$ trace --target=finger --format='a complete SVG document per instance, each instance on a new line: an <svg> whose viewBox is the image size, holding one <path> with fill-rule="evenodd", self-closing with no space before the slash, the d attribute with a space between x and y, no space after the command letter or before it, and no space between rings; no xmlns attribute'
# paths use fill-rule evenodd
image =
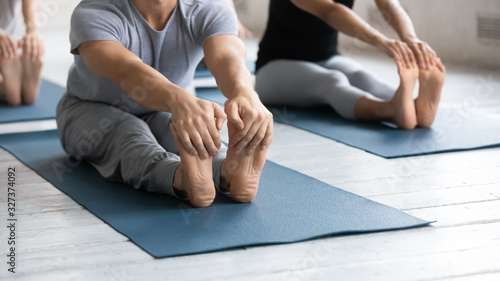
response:
<svg viewBox="0 0 500 281"><path fill-rule="evenodd" d="M178 131L173 124L172 122L170 125L171 130L174 132L174 135L177 135L181 141L185 149L192 155L197 155L198 153L196 149L192 144L191 140L188 133L186 131L180 130Z"/></svg>
<svg viewBox="0 0 500 281"><path fill-rule="evenodd" d="M189 132L189 136L191 140L192 143L196 149L201 159L207 159L209 156L209 154L206 148L205 147L204 141L199 132L195 130L193 130Z"/></svg>
<svg viewBox="0 0 500 281"><path fill-rule="evenodd" d="M416 59L413 52L410 47L406 45L407 52L411 62L412 67L416 68L418 65L416 61Z"/></svg>
<svg viewBox="0 0 500 281"><path fill-rule="evenodd" d="M213 103L212 104L214 111L215 118L216 124L218 130L222 130L224 121L227 119L227 116L217 103ZM219 146L220 148L220 145Z"/></svg>
<svg viewBox="0 0 500 281"><path fill-rule="evenodd" d="M425 63L423 55L421 51L417 46L412 49L414 52L414 56L415 54L418 64L419 68L424 68L424 65Z"/></svg>
<svg viewBox="0 0 500 281"><path fill-rule="evenodd" d="M248 144L253 140L259 129L261 124L254 122L248 131L244 136L240 138L239 142L236 143L235 148L235 153L238 154L242 151L246 149Z"/></svg>
<svg viewBox="0 0 500 281"><path fill-rule="evenodd" d="M209 155L214 156L218 154L220 146L221 146L220 134L215 125L215 123L211 123L204 131L200 132L200 134L202 137L206 148L209 154Z"/></svg>
<svg viewBox="0 0 500 281"><path fill-rule="evenodd" d="M398 44L398 46L401 56L402 56L405 67L410 67L410 60L406 51L403 44Z"/></svg>
<svg viewBox="0 0 500 281"><path fill-rule="evenodd" d="M34 59L34 53L35 47L34 49L35 40L31 39L27 41L29 41L30 42L29 47L29 59Z"/></svg>
<svg viewBox="0 0 500 281"><path fill-rule="evenodd" d="M228 121L229 122L238 130L240 130L244 128L244 123L239 114L239 110L237 104L233 103L230 103L229 100L225 102L225 109L227 113L227 117Z"/></svg>
<svg viewBox="0 0 500 281"><path fill-rule="evenodd" d="M244 128L240 130L236 130L233 134L229 136L229 146L232 147L233 147L240 143L241 140L247 135L249 130L251 129L253 122L250 122L245 124Z"/></svg>
<svg viewBox="0 0 500 281"><path fill-rule="evenodd" d="M391 53L391 57L392 57L397 60L402 60L402 58L397 48L398 47L395 47L391 45L389 48Z"/></svg>
<svg viewBox="0 0 500 281"><path fill-rule="evenodd" d="M14 57L15 57L16 50L15 45L16 45L14 41L9 37L8 38L8 46L9 56L13 58Z"/></svg>
<svg viewBox="0 0 500 281"><path fill-rule="evenodd" d="M38 44L38 40L34 39L32 41L32 60L33 60L37 59L39 54L38 53L38 48L39 48Z"/></svg>
<svg viewBox="0 0 500 281"><path fill-rule="evenodd" d="M437 58L436 60L436 64L439 70L444 73L446 72L446 69L440 58Z"/></svg>
<svg viewBox="0 0 500 281"><path fill-rule="evenodd" d="M43 39L40 39L39 44L39 58L42 58L43 57L45 52L44 43Z"/></svg>
<svg viewBox="0 0 500 281"><path fill-rule="evenodd" d="M421 46L421 50L423 54L425 62L426 67L425 68L425 69L429 69L431 64L430 57L430 56L427 49L426 50L425 45L421 44L423 45L419 45Z"/></svg>
<svg viewBox="0 0 500 281"><path fill-rule="evenodd" d="M268 127L267 124L262 124L259 128L257 132L250 143L248 145L247 151L247 155L252 155L255 151L258 146L259 146L266 135L267 127Z"/></svg>
<svg viewBox="0 0 500 281"><path fill-rule="evenodd" d="M27 39L25 39L23 45L23 59L29 59L30 51L30 41Z"/></svg>
<svg viewBox="0 0 500 281"><path fill-rule="evenodd" d="M221 145L221 141L220 134L219 130L214 126L210 126L207 128L211 139L212 139L213 144L215 145L217 150L215 151L209 151L212 153L210 154L214 156L218 153L218 149L220 149Z"/></svg>
<svg viewBox="0 0 500 281"><path fill-rule="evenodd" d="M261 150L266 150L270 145L273 139L273 122L271 118L271 122L268 125L266 130L266 134L262 142L261 143Z"/></svg>
<svg viewBox="0 0 500 281"><path fill-rule="evenodd" d="M5 45L4 46L3 42L0 42L0 55L3 57L7 57L8 53L7 53Z"/></svg>

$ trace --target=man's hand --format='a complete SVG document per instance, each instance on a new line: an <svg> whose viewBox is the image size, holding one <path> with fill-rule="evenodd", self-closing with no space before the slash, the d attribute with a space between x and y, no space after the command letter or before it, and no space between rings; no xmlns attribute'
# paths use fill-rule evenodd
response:
<svg viewBox="0 0 500 281"><path fill-rule="evenodd" d="M18 47L18 44L8 35L1 29L0 30L0 56L4 57L5 58L13 58L16 56L16 52Z"/></svg>
<svg viewBox="0 0 500 281"><path fill-rule="evenodd" d="M424 69L430 69L430 67L436 65L437 59L437 55L435 51L425 42L418 39L414 40L406 43L413 52L417 60L419 68Z"/></svg>
<svg viewBox="0 0 500 281"><path fill-rule="evenodd" d="M20 48L21 46L23 50L23 59L27 59L36 60L42 58L44 54L44 47L43 40L39 34L38 32L28 32L18 43Z"/></svg>
<svg viewBox="0 0 500 281"><path fill-rule="evenodd" d="M226 119L226 115L219 106L215 103L196 98L186 93L182 100L171 106L172 119L172 123L175 128L178 135L187 151L193 155L199 155L201 159L206 159L210 156L216 156L221 145L220 135L219 131L222 129L223 123Z"/></svg>
<svg viewBox="0 0 500 281"><path fill-rule="evenodd" d="M379 50L384 52L390 57L400 61L404 62L406 67L416 67L417 63L413 52L410 48L405 42L391 39L383 39L378 42L375 45Z"/></svg>
<svg viewBox="0 0 500 281"><path fill-rule="evenodd" d="M228 126L233 126L237 129L234 134L229 136L229 146L235 148L235 153L238 154L246 150L247 155L252 155L258 147L262 150L268 148L272 141L273 135L273 117L271 113L261 102L258 98L257 94L252 90L242 90L241 94L237 94L232 98L227 100L225 104L225 111L228 117Z"/></svg>

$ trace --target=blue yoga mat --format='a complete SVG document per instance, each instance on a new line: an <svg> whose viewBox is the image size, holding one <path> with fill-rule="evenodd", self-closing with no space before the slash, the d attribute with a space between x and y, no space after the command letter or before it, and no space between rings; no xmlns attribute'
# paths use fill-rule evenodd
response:
<svg viewBox="0 0 500 281"><path fill-rule="evenodd" d="M228 197L220 194L210 207L199 209L192 208L187 201L183 201L164 195L149 193L134 189L126 185L107 181L89 164L71 162L62 149L56 131L38 132L0 135L0 145L63 192L130 239L140 247L157 258L214 251L244 246L295 242L333 234L367 232L410 228L429 224L429 222L413 217L398 210L372 201L329 185L295 171L267 161L262 175L258 194L254 201L244 204L232 202Z"/></svg>
<svg viewBox="0 0 500 281"><path fill-rule="evenodd" d="M208 78L213 77L211 73L208 69L206 65L202 64L199 64L196 70L194 77L195 79L202 78ZM255 61L251 60L247 60L246 65L249 70L252 74L255 72Z"/></svg>
<svg viewBox="0 0 500 281"><path fill-rule="evenodd" d="M43 80L42 83L39 97L34 105L23 105L19 107L9 107L4 103L0 103L0 123L5 123L27 121L51 119L55 118L56 114L56 108L59 101L66 90L65 88L51 82Z"/></svg>
<svg viewBox="0 0 500 281"><path fill-rule="evenodd" d="M395 158L453 151L467 150L498 146L500 145L500 120L470 112L458 112L450 108L440 108L432 128L416 128L412 130L399 130L380 123L355 121L342 118L329 107L321 107L310 109L302 109L298 108L269 106L269 110L273 113L276 122L290 125L340 142L386 158ZM198 97L218 103L222 105L226 99L217 88L198 88L195 93Z"/></svg>

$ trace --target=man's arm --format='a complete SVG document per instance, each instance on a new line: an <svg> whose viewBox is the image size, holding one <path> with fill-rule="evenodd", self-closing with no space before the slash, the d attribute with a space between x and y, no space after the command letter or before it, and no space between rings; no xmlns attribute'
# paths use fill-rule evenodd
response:
<svg viewBox="0 0 500 281"><path fill-rule="evenodd" d="M436 54L428 44L418 39L412 22L406 11L401 6L398 0L375 0L376 4L386 20L393 28L397 33L401 40L407 43L414 53L418 61L420 67L427 69L430 65L435 65L437 57Z"/></svg>
<svg viewBox="0 0 500 281"><path fill-rule="evenodd" d="M40 5L39 0L22 0L22 10L24 21L26 28L26 33L24 38L19 43L23 49L23 57L26 59L33 59L31 60L40 59L44 54L44 50L43 41L39 33L38 27L36 21L36 16L39 11Z"/></svg>
<svg viewBox="0 0 500 281"><path fill-rule="evenodd" d="M392 57L403 60L407 64L412 64L412 52L405 43L399 41L391 40L371 26L365 21L357 15L350 9L343 5L330 0L291 0L291 2L299 8L317 17L335 29L349 36L357 38L385 52Z"/></svg>
<svg viewBox="0 0 500 281"><path fill-rule="evenodd" d="M172 113L172 122L186 149L193 155L197 154L204 159L211 155L216 155L221 144L219 132L225 119L225 115L218 105L194 97L181 88L171 82L160 73L148 65L143 63L141 59L127 49L118 42L112 41L90 41L79 44L78 52L88 68L97 75L113 82L118 85L137 103L147 109L157 111L164 111Z"/></svg>
<svg viewBox="0 0 500 281"><path fill-rule="evenodd" d="M254 84L253 79L245 63L246 57L244 45L240 39L233 35L219 35L209 38L204 44L205 59L209 69L213 74L221 91L228 99L225 105L225 111L228 117L229 125L235 127L237 131L234 136L229 136L229 146L235 146L237 153L246 150L247 154L253 154L257 147L264 151L271 143L272 139L273 122L272 115L261 102L257 94L254 90Z"/></svg>

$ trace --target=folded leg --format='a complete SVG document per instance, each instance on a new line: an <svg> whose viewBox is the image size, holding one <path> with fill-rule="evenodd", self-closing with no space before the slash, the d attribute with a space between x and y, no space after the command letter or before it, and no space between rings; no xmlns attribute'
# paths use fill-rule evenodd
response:
<svg viewBox="0 0 500 281"><path fill-rule="evenodd" d="M160 145L145 122L139 118L110 105L104 103L85 101L66 95L61 100L57 109L57 121L60 139L64 149L72 157L85 160L92 164L104 178L115 181L121 181L138 189L143 189L150 192L166 193L177 197L173 187L173 181L175 172L180 163L180 159L178 155L167 151Z"/></svg>

